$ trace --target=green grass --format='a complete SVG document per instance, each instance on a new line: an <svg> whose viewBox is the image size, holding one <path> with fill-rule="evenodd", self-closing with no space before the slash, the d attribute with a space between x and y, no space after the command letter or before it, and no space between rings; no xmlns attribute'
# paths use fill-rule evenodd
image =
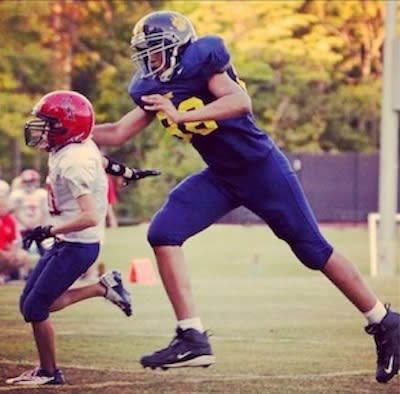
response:
<svg viewBox="0 0 400 394"><path fill-rule="evenodd" d="M299 263L285 244L279 240L264 226L236 226L216 225L186 242L185 252L191 272L193 288L198 309L204 324L212 333L211 340L218 364L208 369L192 369L163 372L143 370L138 362L141 355L167 344L171 339L175 324L172 310L160 283L151 286L128 284L134 303L134 316L128 319L111 304L99 298L77 304L52 316L57 336L58 361L65 373L68 384L62 387L40 389L42 393L71 393L78 394L101 393L161 393L169 394L192 393L304 394L345 394L400 393L400 377L396 377L388 385L378 385L374 379L375 354L372 339L363 333L364 319L340 293L319 273L308 270ZM0 392L29 393L34 390L6 387L3 379L37 363L29 325L23 323L17 305L21 284L0 285ZM343 253L354 260L372 288L383 301L390 301L397 310L400 306L399 276L372 279L368 277L368 234L365 228L323 227L324 234ZM146 242L146 225L109 230L99 260L105 263L107 269L117 268L127 277L130 261L135 258L153 258L152 251Z"/></svg>

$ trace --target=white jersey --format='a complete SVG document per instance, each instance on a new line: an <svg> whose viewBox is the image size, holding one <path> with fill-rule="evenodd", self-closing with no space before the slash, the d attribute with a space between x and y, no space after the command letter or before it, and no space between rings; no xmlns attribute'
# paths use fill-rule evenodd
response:
<svg viewBox="0 0 400 394"><path fill-rule="evenodd" d="M44 188L39 188L29 192L21 188L12 191L9 197L9 205L16 219L17 225L17 229L20 231L31 229L37 226L45 224L48 217L47 198L47 192Z"/></svg>
<svg viewBox="0 0 400 394"><path fill-rule="evenodd" d="M104 231L107 206L107 178L102 163L102 157L100 151L93 141L90 138L82 143L76 143L68 144L59 151L50 153L48 162L49 166L48 186L49 198L49 211L51 216L50 223L55 226L68 222L78 216L81 211L76 200L78 197L87 194L91 194L94 200L99 221L97 226L90 227L83 230L57 235L57 237L66 241L86 243L98 242L102 239Z"/></svg>

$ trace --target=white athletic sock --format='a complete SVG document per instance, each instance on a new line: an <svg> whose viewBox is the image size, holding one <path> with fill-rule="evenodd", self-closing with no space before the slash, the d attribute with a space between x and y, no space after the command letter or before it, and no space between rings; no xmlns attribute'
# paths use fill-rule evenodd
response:
<svg viewBox="0 0 400 394"><path fill-rule="evenodd" d="M194 317L196 318L191 318L180 320L177 323L178 327L179 327L183 330L185 330L189 328L195 329L200 332L202 333L204 332L204 328L202 324L201 319L198 317Z"/></svg>
<svg viewBox="0 0 400 394"><path fill-rule="evenodd" d="M365 313L364 314L364 315L367 320L369 324L373 324L380 323L385 316L387 312L387 311L384 305L378 300L373 308L369 311Z"/></svg>

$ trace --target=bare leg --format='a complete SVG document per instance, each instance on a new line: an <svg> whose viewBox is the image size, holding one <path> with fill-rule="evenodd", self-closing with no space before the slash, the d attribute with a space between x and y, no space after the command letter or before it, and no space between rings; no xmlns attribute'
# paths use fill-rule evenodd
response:
<svg viewBox="0 0 400 394"><path fill-rule="evenodd" d="M49 319L39 322L32 322L33 333L37 348L39 357L40 367L51 373L53 373L56 368L55 353L55 340L54 331L51 323Z"/></svg>
<svg viewBox="0 0 400 394"><path fill-rule="evenodd" d="M80 287L79 288L69 289L65 292L57 299L53 303L50 307L50 312L54 312L62 309L74 303L90 298L100 296L104 296L106 291L104 286L99 283L94 284Z"/></svg>
<svg viewBox="0 0 400 394"><path fill-rule="evenodd" d="M39 356L40 366L48 372L53 373L56 368L55 341L55 334L49 318L40 322L32 322L32 328ZM50 307L50 312L58 311L72 304L88 298L99 296L104 296L105 292L105 288L98 283L68 290L59 297Z"/></svg>
<svg viewBox="0 0 400 394"><path fill-rule="evenodd" d="M178 246L160 246L153 248L157 259L158 268L163 284L174 310L177 320L181 320L194 317L196 316L196 312L193 299L189 275L183 253L182 248Z"/></svg>
<svg viewBox="0 0 400 394"><path fill-rule="evenodd" d="M322 271L331 282L357 307L360 312L364 313L369 311L373 308L377 301L377 297L373 293L366 284L356 266L343 256L334 251Z"/></svg>

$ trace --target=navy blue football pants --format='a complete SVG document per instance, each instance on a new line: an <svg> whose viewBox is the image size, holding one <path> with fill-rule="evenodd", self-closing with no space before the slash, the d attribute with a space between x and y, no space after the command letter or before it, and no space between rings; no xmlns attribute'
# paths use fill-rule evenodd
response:
<svg viewBox="0 0 400 394"><path fill-rule="evenodd" d="M95 261L99 253L99 243L88 243L66 242L63 241L59 242L55 242L52 248L46 252L40 259L29 276L20 298L20 310L26 322L43 321L47 319L49 315L49 309L53 302L65 292Z"/></svg>
<svg viewBox="0 0 400 394"><path fill-rule="evenodd" d="M220 173L210 168L205 169L186 178L171 191L163 205L153 218L148 231L148 241L153 246L173 246L182 245L186 239L208 227L231 210L239 206L243 205L264 220L277 236L287 242L295 254L303 264L312 269L322 269L332 253L333 249L320 233L316 220L297 178L286 157L278 148L274 146L265 159L253 163L239 170Z"/></svg>

